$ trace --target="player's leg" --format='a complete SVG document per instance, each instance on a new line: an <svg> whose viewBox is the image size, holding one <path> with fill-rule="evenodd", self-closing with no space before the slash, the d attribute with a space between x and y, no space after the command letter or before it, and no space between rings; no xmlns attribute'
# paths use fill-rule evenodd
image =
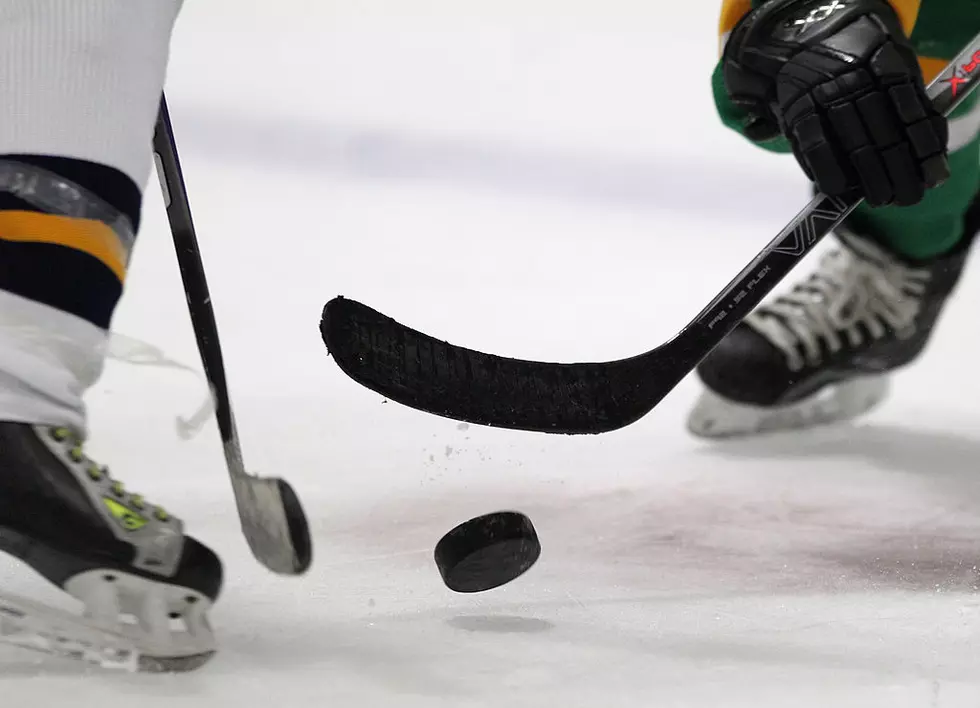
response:
<svg viewBox="0 0 980 708"><path fill-rule="evenodd" d="M107 633L75 634L75 647L99 652L99 642L116 632L143 655L143 668L183 669L198 665L215 651L206 613L223 582L220 561L209 549L185 534L180 520L128 491L83 452L86 424L82 395L100 376L111 318L121 294L139 223L142 197L152 166L151 140L166 70L171 32L182 0L6 0L0 6L0 106L5 107L0 125L0 470L0 550L17 557L85 604L88 617ZM0 639L12 630L37 633L38 644L57 642L41 609L25 610L0 592Z"/></svg>
<svg viewBox="0 0 980 708"><path fill-rule="evenodd" d="M950 178L943 186L930 190L919 204L909 207L859 208L838 232L841 247L824 257L818 268L789 292L760 307L732 332L697 369L706 390L689 417L689 430L701 436L718 437L800 427L854 417L872 408L886 395L887 372L912 362L926 345L947 299L957 282L980 223L980 97L974 97L950 120Z"/></svg>

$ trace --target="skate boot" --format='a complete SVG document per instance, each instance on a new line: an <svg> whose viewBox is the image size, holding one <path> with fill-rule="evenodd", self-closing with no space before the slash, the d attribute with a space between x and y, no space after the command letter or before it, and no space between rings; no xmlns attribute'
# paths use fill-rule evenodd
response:
<svg viewBox="0 0 980 708"><path fill-rule="evenodd" d="M46 579L82 603L82 614L66 612L0 592L0 641L108 667L150 671L187 671L203 665L216 651L215 641L207 615L222 586L222 566L215 553L184 533L181 521L131 493L85 455L79 438L68 429L0 421L0 550L25 562Z"/></svg>
<svg viewBox="0 0 980 708"><path fill-rule="evenodd" d="M688 418L688 429L699 437L718 438L808 427L853 418L873 409L888 394L888 373L913 361L926 346L946 301L958 282L974 237L980 226L980 201L967 216L967 235L954 251L924 263L907 262L844 226L836 231L842 246L824 256L817 270L788 293L760 306L732 331L699 366L696 372L707 387Z"/></svg>

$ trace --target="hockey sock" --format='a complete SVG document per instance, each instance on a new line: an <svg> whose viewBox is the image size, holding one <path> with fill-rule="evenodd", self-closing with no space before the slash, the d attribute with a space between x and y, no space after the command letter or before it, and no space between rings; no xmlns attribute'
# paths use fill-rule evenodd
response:
<svg viewBox="0 0 980 708"><path fill-rule="evenodd" d="M115 168L79 160L42 156L0 155L0 370L0 419L59 424L85 429L81 394L96 381L101 372L110 321L121 294L140 214L141 192L132 180Z"/></svg>

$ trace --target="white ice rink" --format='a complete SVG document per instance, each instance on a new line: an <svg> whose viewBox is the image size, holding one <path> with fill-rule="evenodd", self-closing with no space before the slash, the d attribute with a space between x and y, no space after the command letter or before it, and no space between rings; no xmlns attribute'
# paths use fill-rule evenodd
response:
<svg viewBox="0 0 980 708"><path fill-rule="evenodd" d="M287 477L303 499L315 533L315 567L300 580L271 576L253 560L240 535L213 420L193 441L178 440L173 419L194 409L205 388L189 374L113 363L90 399L94 449L130 487L177 511L226 560L227 587L213 615L224 650L200 673L174 677L104 674L32 654L0 650L0 705L7 708L51 706L493 708L944 708L980 706L980 492L976 313L980 272L970 271L925 360L900 377L887 406L855 425L734 444L708 445L689 438L682 425L697 385L688 379L650 415L619 433L575 439L463 426L388 403L347 379L327 356L317 329L322 304L338 293L357 298L413 326L463 345L526 358L601 361L644 351L675 333L800 209L808 192L794 161L755 150L716 121L708 83L715 59L716 0L406 0L190 0L178 25L167 88L212 291L246 460L253 471ZM519 509L534 519L544 550L537 567L510 586L479 595L456 595L441 585L431 550L444 531L471 516L499 509ZM116 328L200 368L156 180L148 186L143 229ZM52 591L8 563L0 576L7 589L54 599Z"/></svg>

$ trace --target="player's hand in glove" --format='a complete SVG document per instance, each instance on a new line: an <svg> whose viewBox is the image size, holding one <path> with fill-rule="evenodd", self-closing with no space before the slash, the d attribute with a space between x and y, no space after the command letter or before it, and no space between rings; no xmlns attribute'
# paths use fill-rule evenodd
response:
<svg viewBox="0 0 980 708"><path fill-rule="evenodd" d="M948 121L933 108L927 96L917 59L891 6L882 0L770 0L744 17L731 34L723 55L723 73L728 94L747 113L746 134L757 141L785 134L801 166L820 191L832 196L857 193L873 206L917 204L928 189L942 183L950 174L947 158Z"/></svg>

